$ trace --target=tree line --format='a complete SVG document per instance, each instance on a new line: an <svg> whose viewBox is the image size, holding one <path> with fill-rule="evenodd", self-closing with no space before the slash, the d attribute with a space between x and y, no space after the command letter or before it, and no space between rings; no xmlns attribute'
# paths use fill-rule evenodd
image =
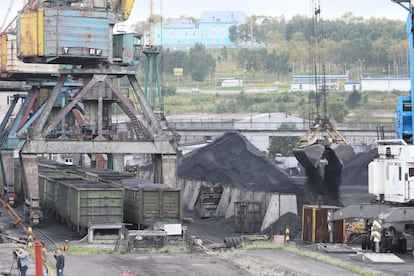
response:
<svg viewBox="0 0 414 276"><path fill-rule="evenodd" d="M333 20L321 20L317 23L311 18L299 15L295 16L288 20L283 17L268 17L250 16L245 24L230 27L230 38L237 47L233 48L222 48L217 54L217 50L207 49L203 44L196 44L190 50L176 51L164 49L161 55L161 72L169 76L173 76L173 68L182 68L187 76L191 76L192 80L202 82L215 73L218 65L224 63L236 64L239 73L264 76L264 79L281 79L288 80L291 74L313 74L315 63L323 63L323 74L345 74L350 71L352 79L363 77L395 76L394 77L409 76L409 58L408 39L405 29L405 22L401 20L392 20L384 18L373 18L365 19L348 12L341 17ZM317 32L314 25L318 24ZM315 61L317 54L320 59Z"/></svg>

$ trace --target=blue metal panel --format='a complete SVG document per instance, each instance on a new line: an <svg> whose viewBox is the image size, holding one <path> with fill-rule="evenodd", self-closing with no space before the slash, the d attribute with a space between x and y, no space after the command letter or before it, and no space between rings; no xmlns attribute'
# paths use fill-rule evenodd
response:
<svg viewBox="0 0 414 276"><path fill-rule="evenodd" d="M410 100L412 99L409 97L400 97L398 102L397 105L397 114L396 131L396 135L398 139L403 139L407 137L411 137L413 134L412 124L412 120L413 114Z"/></svg>
<svg viewBox="0 0 414 276"><path fill-rule="evenodd" d="M108 12L104 12L84 10L54 9L44 9L44 53L45 57L49 56L54 57L58 56L73 57L96 59L107 59L109 55L110 40Z"/></svg>
<svg viewBox="0 0 414 276"><path fill-rule="evenodd" d="M126 33L124 34L115 34L113 37L113 45L114 45L113 49L114 61L122 64L133 65L139 65L139 59L141 55L142 45L142 36L134 33Z"/></svg>

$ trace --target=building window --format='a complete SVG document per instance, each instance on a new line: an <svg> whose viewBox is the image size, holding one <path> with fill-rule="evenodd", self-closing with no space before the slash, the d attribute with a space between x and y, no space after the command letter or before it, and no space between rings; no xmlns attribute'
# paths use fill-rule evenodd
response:
<svg viewBox="0 0 414 276"><path fill-rule="evenodd" d="M226 31L223 27L221 30L221 38L224 38L222 39L226 38Z"/></svg>
<svg viewBox="0 0 414 276"><path fill-rule="evenodd" d="M173 39L174 37L174 30L171 30L170 33L170 38Z"/></svg>

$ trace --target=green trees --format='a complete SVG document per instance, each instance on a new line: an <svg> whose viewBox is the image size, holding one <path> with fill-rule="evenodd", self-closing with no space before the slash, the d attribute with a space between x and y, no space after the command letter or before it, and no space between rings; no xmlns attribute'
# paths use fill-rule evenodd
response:
<svg viewBox="0 0 414 276"><path fill-rule="evenodd" d="M282 156L288 156L292 155L292 151L295 147L300 138L301 137L271 137L270 143L269 144L268 151L270 156L274 156L277 154L282 154Z"/></svg>
<svg viewBox="0 0 414 276"><path fill-rule="evenodd" d="M407 60L408 44L404 21L372 18L366 20L362 17L355 16L352 12L347 12L341 18L334 20L321 20L322 42L325 54L325 62L335 66L330 67L338 73L343 73L347 70L353 70L356 78L375 75L379 72L388 71L389 65L395 74L398 67L399 74L408 75L408 67L409 61ZM310 65L310 45L312 33L311 29L312 23L310 18L297 15L287 22L282 17L277 18L267 17L263 18L249 17L248 23L237 26L232 26L230 32L230 39L238 45L254 45L277 50L277 54L288 53L288 58L293 70L301 74L306 72ZM293 67L293 63L301 66Z"/></svg>
<svg viewBox="0 0 414 276"><path fill-rule="evenodd" d="M214 58L212 56L207 50L204 45L198 43L193 47L191 48L189 52L181 51L171 51L167 50L163 52L161 63L160 67L163 73L168 75L172 75L174 71L174 68L183 68L184 74L190 74L193 80L199 82L204 81L207 75L215 72L216 63ZM223 55L227 55L225 51Z"/></svg>
<svg viewBox="0 0 414 276"><path fill-rule="evenodd" d="M165 77L174 77L174 68L183 68L185 78L198 82L208 81L218 83L221 77L234 77L243 78L247 83L249 78L255 81L275 81L288 82L292 74L299 75L313 74L310 41L312 40L311 19L305 16L298 15L287 21L282 17L261 17L255 16L249 17L246 24L230 26L229 37L236 45L234 48L230 47L218 49L207 49L201 44L196 44L188 50L172 51L167 49L162 52L161 64L160 68ZM358 80L362 77L409 76L408 41L403 21L371 18L366 20L349 12L338 19L332 20L321 20L321 28L323 32L319 48L323 48L323 60L325 64L325 74L346 74L350 71L352 80Z"/></svg>
<svg viewBox="0 0 414 276"><path fill-rule="evenodd" d="M347 99L347 105L352 109L357 108L359 105L361 101L361 95L358 91L354 91L350 93Z"/></svg>
<svg viewBox="0 0 414 276"><path fill-rule="evenodd" d="M204 45L196 42L195 46L190 49L189 56L189 60L188 69L190 70L192 79L196 81L200 82L204 81L206 77L209 73L213 73L215 69L215 61L212 56L212 55L208 53Z"/></svg>

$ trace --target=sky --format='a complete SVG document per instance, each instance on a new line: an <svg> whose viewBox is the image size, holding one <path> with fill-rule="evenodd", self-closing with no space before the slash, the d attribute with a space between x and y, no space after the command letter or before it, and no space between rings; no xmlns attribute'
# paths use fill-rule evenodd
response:
<svg viewBox="0 0 414 276"><path fill-rule="evenodd" d="M294 15L301 15L310 16L314 5L320 3L322 19L332 19L337 18L347 12L351 12L357 16L382 18L406 20L408 12L404 9L390 0L153 0L155 14L161 14L164 18L173 17L178 17L182 15L192 16L196 18L200 18L202 11L243 11L247 16L256 15L262 15L278 17L283 15L286 19L290 19ZM127 23L129 25L137 21L142 21L148 18L150 11L150 0L135 0L133 11ZM13 3L12 8L6 21L8 23L17 15L17 11L21 8L26 0L0 0L2 8L0 10L0 24L2 24L10 3Z"/></svg>
<svg viewBox="0 0 414 276"><path fill-rule="evenodd" d="M199 18L203 11L244 11L248 16L253 15L279 16L284 15L286 19L298 14L310 16L314 5L320 4L322 12L320 18L335 18L339 17L349 10L358 16L364 16L364 18L374 17L406 20L407 16L407 11L390 0L291 0L153 0L155 14L161 14L165 17L176 17L180 15L190 15ZM150 0L136 0L132 14L132 18L144 18L148 17Z"/></svg>

